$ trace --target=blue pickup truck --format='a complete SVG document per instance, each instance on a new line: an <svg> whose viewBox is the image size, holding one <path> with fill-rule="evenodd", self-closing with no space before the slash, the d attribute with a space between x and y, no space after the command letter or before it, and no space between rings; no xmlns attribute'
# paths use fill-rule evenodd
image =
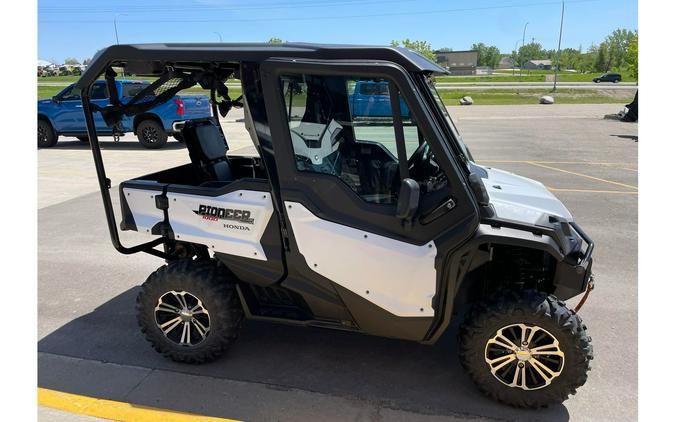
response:
<svg viewBox="0 0 675 422"><path fill-rule="evenodd" d="M385 81L360 80L355 83L353 94L349 95L349 105L352 116L365 118L374 117L392 117L392 111L389 90L389 83ZM401 96L401 116L405 118L410 117L410 111Z"/></svg>
<svg viewBox="0 0 675 422"><path fill-rule="evenodd" d="M166 144L169 135L182 142L179 130L186 120L211 117L209 98L205 95L185 95L175 97L171 100L155 107L140 115L122 118L122 126L124 133L134 133L144 147L152 149L160 148ZM71 85L50 99L38 100L38 147L42 148L55 146L60 135L77 137L81 142L88 142L85 120L79 92ZM146 81L128 80L117 80L116 85L122 103L128 101L150 84ZM109 104L108 88L102 79L93 85L91 93L91 102L103 107ZM100 113L93 113L98 135L112 135L112 129L106 125Z"/></svg>

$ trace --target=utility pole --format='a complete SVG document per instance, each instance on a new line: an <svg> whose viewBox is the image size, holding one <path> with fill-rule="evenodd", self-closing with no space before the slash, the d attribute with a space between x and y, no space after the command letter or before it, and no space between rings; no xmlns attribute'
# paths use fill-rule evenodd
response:
<svg viewBox="0 0 675 422"><path fill-rule="evenodd" d="M118 45L119 45L119 41L118 34L117 26L116 22L118 17L121 16L127 16L127 14L125 13L117 13L114 18L113 20L115 33L116 43ZM124 70L122 70L122 76L124 79L125 75Z"/></svg>
<svg viewBox="0 0 675 422"><path fill-rule="evenodd" d="M524 45L525 35L526 29L529 23L530 22L526 22L526 23L523 30L523 35L522 39L521 48L523 48L525 44ZM522 56L519 61L520 61L520 77L522 80L523 61Z"/></svg>
<svg viewBox="0 0 675 422"><path fill-rule="evenodd" d="M557 77L560 65L560 58L561 40L563 27L564 15L565 5L564 0L562 0L562 8L560 26L559 34L559 38L556 64L554 76L554 82L553 91L555 92L557 88Z"/></svg>

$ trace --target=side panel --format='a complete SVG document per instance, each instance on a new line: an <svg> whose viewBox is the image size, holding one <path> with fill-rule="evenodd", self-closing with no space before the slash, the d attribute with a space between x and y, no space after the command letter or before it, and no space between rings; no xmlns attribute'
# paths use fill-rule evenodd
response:
<svg viewBox="0 0 675 422"><path fill-rule="evenodd" d="M261 239L273 213L272 201L269 192L239 190L218 196L208 197L183 193L167 192L169 221L177 240L192 242L205 245L215 252L250 258L256 260L268 260L261 244Z"/></svg>
<svg viewBox="0 0 675 422"><path fill-rule="evenodd" d="M435 260L437 251L433 241L419 246L363 231L318 218L299 202L285 202L286 211L300 252L304 257L309 268L326 278L360 296L396 316L405 317L430 317L434 315L432 300L436 290L436 277Z"/></svg>
<svg viewBox="0 0 675 422"><path fill-rule="evenodd" d="M156 207L155 196L161 194L161 191L151 190L137 189L122 187L122 193L125 197L129 210L132 214L135 225L138 232L145 232L149 235L154 225L164 220L164 212Z"/></svg>

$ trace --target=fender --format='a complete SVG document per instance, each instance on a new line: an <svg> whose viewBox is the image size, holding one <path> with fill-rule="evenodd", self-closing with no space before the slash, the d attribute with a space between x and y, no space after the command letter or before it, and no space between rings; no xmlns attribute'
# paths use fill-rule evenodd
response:
<svg viewBox="0 0 675 422"><path fill-rule="evenodd" d="M38 115L38 119L42 119L47 120L50 124L52 128L57 135L59 135L61 134L56 128L51 118L45 114L41 112L39 112Z"/></svg>
<svg viewBox="0 0 675 422"><path fill-rule="evenodd" d="M548 253L556 259L559 263L563 261L565 257L555 239L549 235L508 227L501 227L489 224L481 223L470 240L447 256L443 265L443 272L442 277L447 280L440 293L439 310L438 315L422 343L427 344L434 344L445 331L451 320L454 309L454 303L456 295L467 273L488 261L489 257L485 252L479 250L479 246L488 243L523 247L532 249L541 250Z"/></svg>
<svg viewBox="0 0 675 422"><path fill-rule="evenodd" d="M136 135L137 133L137 128L140 123L145 120L153 120L157 122L166 130L166 126L165 123L160 116L152 112L147 112L134 116L133 123L133 134ZM168 126L171 127L171 125Z"/></svg>

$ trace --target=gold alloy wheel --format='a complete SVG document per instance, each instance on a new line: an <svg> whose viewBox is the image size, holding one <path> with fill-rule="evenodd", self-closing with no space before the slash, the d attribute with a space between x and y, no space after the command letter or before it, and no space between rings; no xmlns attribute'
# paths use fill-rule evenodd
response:
<svg viewBox="0 0 675 422"><path fill-rule="evenodd" d="M203 305L200 299L188 292L184 291L172 291L166 293L160 297L154 310L157 327L162 331L167 339L181 346L195 346L202 342L208 335L210 328L210 319L208 311Z"/></svg>
<svg viewBox="0 0 675 422"><path fill-rule="evenodd" d="M557 339L549 332L539 326L519 323L506 326L498 330L487 342L485 350L485 360L489 367L492 374L501 382L510 387L526 390L534 390L546 387L557 377L561 374L564 366L564 354L561 350Z"/></svg>

